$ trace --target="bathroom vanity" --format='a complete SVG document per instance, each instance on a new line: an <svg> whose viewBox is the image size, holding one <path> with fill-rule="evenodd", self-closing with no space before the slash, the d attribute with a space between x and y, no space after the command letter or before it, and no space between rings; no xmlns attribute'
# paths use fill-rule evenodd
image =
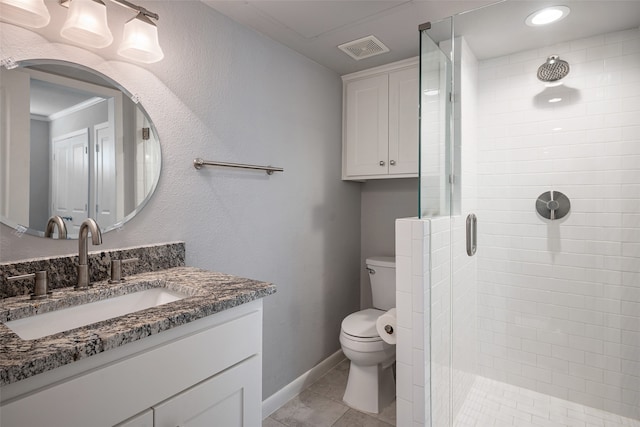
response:
<svg viewBox="0 0 640 427"><path fill-rule="evenodd" d="M0 423L3 427L45 426L186 426L190 425L255 426L261 423L261 399L262 297L275 293L275 285L189 267L175 267L169 269L132 275L122 284L109 284L106 280L98 282L88 291L75 291L68 287L54 292L52 298L43 302L29 300L28 296L6 298L0 301ZM100 300L155 288L163 288L184 295L181 299L107 320L33 339L22 339L6 325L10 320L52 310L61 310L82 300Z"/></svg>

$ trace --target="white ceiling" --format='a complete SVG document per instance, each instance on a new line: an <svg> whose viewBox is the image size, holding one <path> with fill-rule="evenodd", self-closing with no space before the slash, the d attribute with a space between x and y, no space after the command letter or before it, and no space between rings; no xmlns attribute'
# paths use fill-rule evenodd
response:
<svg viewBox="0 0 640 427"><path fill-rule="evenodd" d="M48 117L61 111L70 109L95 97L96 95L62 86L56 84L35 79L32 79L30 86L30 112L34 115L44 117Z"/></svg>
<svg viewBox="0 0 640 427"><path fill-rule="evenodd" d="M345 74L419 55L418 25L428 21L435 22L453 15L495 3L493 0L379 0L201 0L206 4L243 25L251 28L283 44L340 74ZM640 26L640 0L556 0L509 0L472 13L461 15L456 22L456 34L465 36L469 44L479 58L486 58L597 34ZM352 59L336 47L340 44L368 36L374 35L390 48L390 52L358 61ZM562 21L545 28L530 28L523 23L528 14L543 7L558 4L568 5L571 9L570 15ZM442 32L433 31L435 38L447 38Z"/></svg>
<svg viewBox="0 0 640 427"><path fill-rule="evenodd" d="M34 116L43 119L49 119L54 115L66 111L71 111L84 105L88 102L95 102L96 98L103 98L103 96L92 92L44 80L37 77L31 76L30 87L30 113ZM118 88L96 74L80 68L54 64L31 64L29 68L42 72L60 76L65 76L74 80L89 83L107 88L119 90Z"/></svg>

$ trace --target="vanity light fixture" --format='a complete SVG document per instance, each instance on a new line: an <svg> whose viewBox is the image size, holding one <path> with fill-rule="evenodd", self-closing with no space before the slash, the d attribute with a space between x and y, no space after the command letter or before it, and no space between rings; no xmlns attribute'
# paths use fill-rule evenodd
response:
<svg viewBox="0 0 640 427"><path fill-rule="evenodd" d="M537 11L531 14L526 18L525 23L529 26L535 27L550 24L558 21L565 18L570 13L570 9L566 6L552 6Z"/></svg>
<svg viewBox="0 0 640 427"><path fill-rule="evenodd" d="M44 0L0 0L0 19L10 23L33 28L41 28L46 26L50 21L50 15L48 10L44 3Z"/></svg>
<svg viewBox="0 0 640 427"><path fill-rule="evenodd" d="M160 61L164 56L158 40L158 34L156 25L152 18L158 21L159 15L125 0L110 0L115 3L136 11L137 15L125 23L123 33L122 43L118 49L118 54L128 59L144 63L152 63ZM101 23L93 27L98 31L103 31L102 28L106 29L109 34L100 42L94 44L90 42L85 44L92 47L104 47L109 45L113 39L110 35L106 21L106 8L102 0L59 0L61 5L69 7L69 12L65 28L72 17L72 13L75 3L92 3L97 6L86 7L86 20L94 20ZM76 37L67 37L61 32L62 36L85 45L82 36ZM110 39L105 46L98 45L103 43Z"/></svg>
<svg viewBox="0 0 640 427"><path fill-rule="evenodd" d="M114 41L107 20L107 8L103 0L57 0L60 5L68 8L67 18L60 32L61 36L76 43L93 48L103 48L108 46ZM137 12L136 16L125 23L123 32L122 43L117 51L119 55L131 60L144 63L152 63L160 61L164 56L158 40L158 34L155 22L159 19L159 15L126 0L109 0L112 2L128 8ZM49 24L50 14L43 0L0 0L0 20L27 27L36 28L41 28Z"/></svg>

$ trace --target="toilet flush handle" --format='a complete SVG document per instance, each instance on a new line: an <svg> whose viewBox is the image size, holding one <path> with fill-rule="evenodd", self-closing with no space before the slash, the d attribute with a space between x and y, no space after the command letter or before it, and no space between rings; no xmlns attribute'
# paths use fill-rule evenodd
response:
<svg viewBox="0 0 640 427"><path fill-rule="evenodd" d="M366 266L366 270L370 273L369 274L373 275L377 273L376 272L374 269L367 267Z"/></svg>

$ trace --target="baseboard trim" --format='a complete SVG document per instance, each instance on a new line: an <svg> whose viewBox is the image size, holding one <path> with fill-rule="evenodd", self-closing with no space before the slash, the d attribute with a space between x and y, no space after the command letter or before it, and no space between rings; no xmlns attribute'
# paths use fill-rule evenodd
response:
<svg viewBox="0 0 640 427"><path fill-rule="evenodd" d="M266 399L262 403L262 415L264 420L287 402L302 392L303 390L345 359L342 349L334 353L300 376Z"/></svg>

